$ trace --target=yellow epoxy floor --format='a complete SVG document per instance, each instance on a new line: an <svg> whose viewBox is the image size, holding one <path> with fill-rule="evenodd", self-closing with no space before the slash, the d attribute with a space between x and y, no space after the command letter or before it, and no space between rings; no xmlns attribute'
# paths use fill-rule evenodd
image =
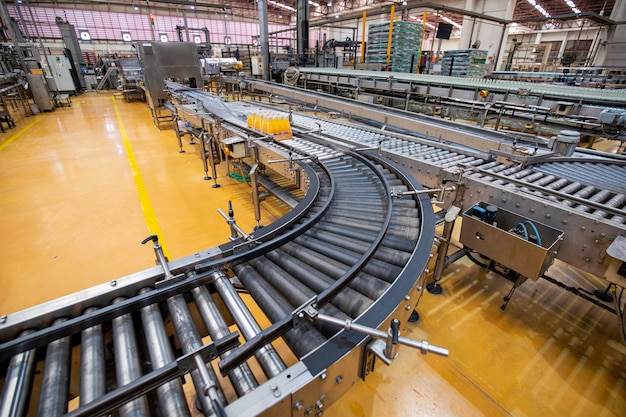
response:
<svg viewBox="0 0 626 417"><path fill-rule="evenodd" d="M212 182L203 181L202 164L194 147L185 143L186 153L180 155L173 131L154 128L146 104L113 99L110 93L74 96L72 106L39 116L17 119L17 127L0 134L0 316L154 265L152 248L139 243L158 225L172 260L225 242L229 234L227 225L215 210L219 207L224 209L232 198L237 220L244 230L251 230L255 225L248 185L224 177L224 169L220 168L219 189L211 189ZM399 357L389 368L379 364L376 373L361 382L325 412L325 416L538 416L626 416L626 348L621 342L614 316L543 281L523 284L504 313L498 308L511 283L464 260L449 267L442 283L444 294L437 296L425 293L420 303L421 322L404 326L403 335L427 340L450 349L449 359L426 355L401 347ZM566 266L556 265L549 273L562 279L586 283L588 278ZM125 130L136 164L131 164L121 127ZM263 210L264 225L274 219L271 211ZM156 221L146 221L144 213L153 211ZM137 182L143 185L143 194L138 193Z"/></svg>

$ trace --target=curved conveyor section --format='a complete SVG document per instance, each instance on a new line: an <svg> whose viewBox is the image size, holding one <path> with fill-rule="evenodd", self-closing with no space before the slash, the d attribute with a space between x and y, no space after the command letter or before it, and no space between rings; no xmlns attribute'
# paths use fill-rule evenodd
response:
<svg viewBox="0 0 626 417"><path fill-rule="evenodd" d="M69 415L102 415L117 409L120 416L167 415L190 415L179 375L190 374L186 384L195 386L197 405L207 415L291 415L292 410L320 410L346 391L359 376L368 336L296 314L304 308L318 307L320 314L372 328L387 327L391 318L407 318L415 302L411 298L430 254L434 237L434 217L428 197L411 195L391 199L392 191L409 191L422 188L409 174L374 152L361 154L333 151L316 144L305 143L318 164L308 163L311 188L302 203L284 219L263 229L248 242L236 241L206 252L215 254L196 262L187 261L172 269L177 278L157 283L163 274L157 267L118 280L125 289L101 293L98 297L67 304L37 319L25 317L21 323L10 321L0 324L0 371L3 377L0 416L40 415L53 417L67 413L69 399L79 396L79 407ZM249 309L251 304L259 306L271 324L265 326ZM37 360L44 360L43 376L35 374ZM233 349L234 331L240 336L242 345ZM254 300L240 294L243 289ZM35 316L37 308L28 310Z"/></svg>

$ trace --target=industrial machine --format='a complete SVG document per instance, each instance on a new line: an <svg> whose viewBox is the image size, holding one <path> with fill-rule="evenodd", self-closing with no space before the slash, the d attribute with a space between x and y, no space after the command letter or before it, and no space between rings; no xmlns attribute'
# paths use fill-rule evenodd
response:
<svg viewBox="0 0 626 417"><path fill-rule="evenodd" d="M497 131L320 93L247 79L248 89L280 98L292 106L267 112L259 103L224 103L196 88L164 81L177 135L190 134L198 141L206 179L219 186L215 165L228 157L250 180L255 216L260 225L259 195L269 193L293 208L275 223L246 232L237 224L233 207L221 213L231 230L230 242L174 261L165 259L157 236L148 236L144 243L152 242L158 266L0 319L0 358L3 375L1 409L50 408L63 415L69 398L79 395L79 405L70 415L105 415L120 407L146 414L189 415L179 376L190 374L185 383L194 386L199 407L207 415L236 416L258 415L285 416L319 415L359 378L368 378L377 360L392 363L398 343L445 355L447 350L399 336L399 321L406 320L415 308L435 238L435 223L444 224L436 243L437 257L427 289L436 293L445 267L464 254L514 282L502 308L525 280L548 279L616 314L622 334L626 335L623 292L626 287L626 157L577 148L579 133L564 129L549 140ZM548 270L556 258L596 276L609 287L597 296L613 293L612 305L552 279ZM461 227L462 250L448 256L453 228ZM270 322L262 327L249 310L258 305ZM320 110L330 115L350 117L351 121L313 115ZM393 80L376 80L379 86L394 90ZM605 123L619 124L619 116L607 114Z"/></svg>
<svg viewBox="0 0 626 417"><path fill-rule="evenodd" d="M346 64L351 66L354 65L356 59L357 51L360 45L360 42L354 41L348 37L342 41L330 39L325 42L322 47L323 59L323 66L333 68L342 68ZM341 54L336 53L339 47L341 50Z"/></svg>
<svg viewBox="0 0 626 417"><path fill-rule="evenodd" d="M98 57L98 61L94 72L98 81L96 91L98 91L105 87L105 86L110 89L115 89L117 86L117 82L119 69L119 65L117 56L105 56L107 55Z"/></svg>
<svg viewBox="0 0 626 417"><path fill-rule="evenodd" d="M72 68L70 59L61 53L51 53L46 55L41 64L45 71L46 75L46 80L51 91L60 92L73 93L77 91L72 75L71 70Z"/></svg>
<svg viewBox="0 0 626 417"><path fill-rule="evenodd" d="M137 415L190 415L180 379L195 387L196 404L206 416L295 416L322 415L326 407L351 387L355 381L372 373L377 359L391 365L401 343L425 352L447 355L446 349L399 336L399 324L411 314L418 292L418 284L431 253L435 221L428 194L403 168L372 150L333 149L318 142L317 134L302 132L290 139L275 140L266 133L278 129L275 123L250 124L250 107L229 107L207 94L178 84L168 83L175 111L185 127L210 148L213 142L249 167L254 196L257 183L294 202L293 209L276 222L248 233L236 224L232 205L223 216L231 228L230 242L171 262L165 259L157 236L148 236L143 243L154 245L157 266L0 319L0 358L2 377L1 415L42 409L56 416L66 413L69 399L79 396L79 403L70 416L106 415L117 409ZM271 322L263 327L249 310L257 305ZM277 174L288 184L281 186L269 179Z"/></svg>
<svg viewBox="0 0 626 417"><path fill-rule="evenodd" d="M346 69L300 68L301 80L298 86L307 89L318 89L348 98L371 103L375 102L389 107L452 120L463 120L482 127L500 131L509 131L521 135L543 138L555 136L562 130L577 130L583 138L603 137L622 141L626 139L617 117L611 124L612 119L599 117L604 110L611 108L612 114L624 115L626 111L626 90L587 88L516 81L512 81L373 71L357 71Z"/></svg>
<svg viewBox="0 0 626 417"><path fill-rule="evenodd" d="M83 55L78 41L77 32L74 26L61 17L57 16L55 20L63 39L65 45L64 54L68 59L70 64L70 70L76 91L81 91L86 88L83 70L86 64L85 59Z"/></svg>
<svg viewBox="0 0 626 417"><path fill-rule="evenodd" d="M462 224L462 242L467 247L455 256L482 254L482 265L495 270L514 282L512 291L526 279L546 279L616 314L623 337L626 342L626 314L622 296L626 283L624 264L626 257L621 243L626 233L626 157L576 147L580 132L566 130L548 140L485 129L444 119L424 116L410 112L306 90L249 80L249 88L257 93L262 92L308 109L342 114L353 120L366 122L372 127L363 127L322 118L304 125L335 141L351 144L356 148L370 147L380 149L381 154L402 166L426 187L443 189L448 186L455 189L437 196L437 200L447 215L438 250L438 258L430 290L439 291L437 283L445 267L456 258L446 256L454 225ZM584 291L553 280L546 272L552 259L557 259L603 279L609 288ZM485 212L488 205L499 214L516 219L494 225L472 214L476 206ZM395 90L394 75L387 80L351 79L356 88L368 83L391 91ZM327 81L343 79L342 75L326 75ZM617 126L620 120L612 114L604 114L603 119L613 117ZM607 99L622 97L622 93L607 94ZM595 99L590 94L580 101ZM522 261L516 258L526 253ZM536 267L524 269L532 263ZM305 75L309 69L300 69Z"/></svg>
<svg viewBox="0 0 626 417"><path fill-rule="evenodd" d="M34 103L40 111L48 111L53 110L54 106L51 93L48 89L45 78L42 74L27 74L25 77L32 95Z"/></svg>
<svg viewBox="0 0 626 417"><path fill-rule="evenodd" d="M185 82L193 88L202 86L202 79L196 44L189 42L178 42L174 43L162 42L140 42L135 45L139 59L143 68L146 97L155 125L160 128L160 124L172 120L169 110L165 109L164 104L168 97L165 87L165 80L170 79Z"/></svg>
<svg viewBox="0 0 626 417"><path fill-rule="evenodd" d="M137 99L144 100L145 96L145 93L142 87L143 79L142 69L139 60L135 58L121 58L119 61L119 66L121 71L119 83L125 99L129 101L133 99Z"/></svg>

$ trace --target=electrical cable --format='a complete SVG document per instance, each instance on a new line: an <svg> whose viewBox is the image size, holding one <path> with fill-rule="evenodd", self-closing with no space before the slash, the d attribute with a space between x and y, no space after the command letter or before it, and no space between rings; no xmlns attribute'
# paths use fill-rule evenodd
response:
<svg viewBox="0 0 626 417"><path fill-rule="evenodd" d="M489 265L488 263L484 263L475 258L473 254L474 252L470 249L465 246L464 245L464 249L466 252L466 256L475 264L486 269L489 269Z"/></svg>
<svg viewBox="0 0 626 417"><path fill-rule="evenodd" d="M535 235L537 241L537 245L542 246L542 242L537 228L535 224L532 222L528 220L527 220L522 223L525 224L526 224L531 228Z"/></svg>
<svg viewBox="0 0 626 417"><path fill-rule="evenodd" d="M286 84L293 87L297 86L297 83L300 76L300 72L298 68L294 67L288 67L283 74L283 79L285 83Z"/></svg>
<svg viewBox="0 0 626 417"><path fill-rule="evenodd" d="M622 297L624 293L624 288L620 288L620 292L618 297L617 293L617 285L612 285L613 298L615 305L615 310L618 321L623 342L626 343L626 308L622 308Z"/></svg>
<svg viewBox="0 0 626 417"><path fill-rule="evenodd" d="M515 226L515 230L518 231L523 234L524 237L528 242L529 238L528 231L526 227L523 223L519 223Z"/></svg>

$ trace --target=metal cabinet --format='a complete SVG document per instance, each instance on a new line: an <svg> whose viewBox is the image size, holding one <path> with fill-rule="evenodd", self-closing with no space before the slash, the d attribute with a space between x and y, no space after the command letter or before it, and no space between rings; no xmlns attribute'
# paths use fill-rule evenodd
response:
<svg viewBox="0 0 626 417"><path fill-rule="evenodd" d="M43 75L39 74L27 74L26 77L32 95L35 103L40 111L48 111L53 110L53 103L51 99L50 93L47 86Z"/></svg>

